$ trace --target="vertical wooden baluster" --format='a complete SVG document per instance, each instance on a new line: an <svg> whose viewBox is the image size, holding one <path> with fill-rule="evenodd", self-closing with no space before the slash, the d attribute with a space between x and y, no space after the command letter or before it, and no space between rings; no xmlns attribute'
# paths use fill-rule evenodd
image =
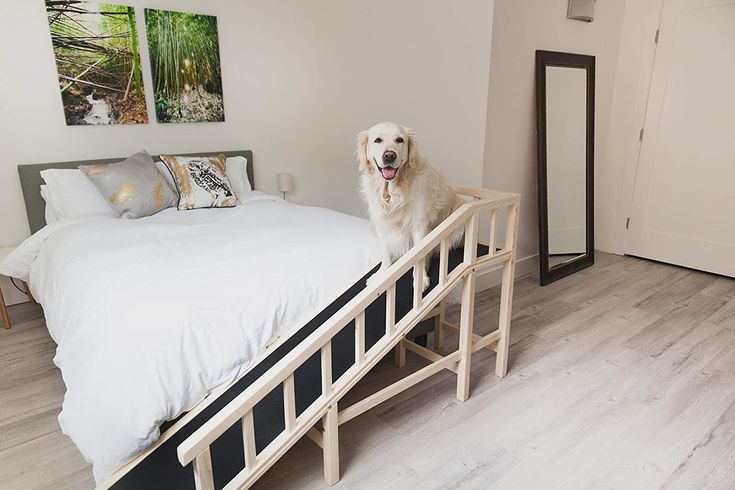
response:
<svg viewBox="0 0 735 490"><path fill-rule="evenodd" d="M497 208L491 210L490 219L489 244L489 252L488 256L491 257L495 254L495 240L496 236L497 216Z"/></svg>
<svg viewBox="0 0 735 490"><path fill-rule="evenodd" d="M519 215L519 198L517 198L515 203L508 207L505 238L504 250L511 250L511 257L503 264L499 319L499 323L500 337L498 341L498 345L496 361L496 375L502 377L506 375L507 371L509 343L512 301L515 271L515 262L517 251L518 225Z"/></svg>
<svg viewBox="0 0 735 490"><path fill-rule="evenodd" d="M322 423L324 431L322 439L324 474L325 481L330 485L334 485L339 479L339 458L338 435L338 408L336 403L330 407L322 419ZM321 348L322 391L325 396L331 393L333 389L332 372L332 355L331 340ZM364 310L356 319L356 358L359 352L364 352ZM358 346L358 337L361 337L360 346Z"/></svg>
<svg viewBox="0 0 735 490"><path fill-rule="evenodd" d="M364 361L365 355L365 310L359 313L355 319L355 362L358 366Z"/></svg>
<svg viewBox="0 0 735 490"><path fill-rule="evenodd" d="M245 464L247 468L252 470L256 463L256 453L255 438L253 416L252 410L249 410L242 419L242 426L244 450Z"/></svg>
<svg viewBox="0 0 735 490"><path fill-rule="evenodd" d="M448 241L449 240L445 239L441 241L440 248L439 273L439 284L443 285L446 281L448 273L449 246Z"/></svg>
<svg viewBox="0 0 735 490"><path fill-rule="evenodd" d="M386 335L392 335L395 324L395 302L396 284L392 283L386 291Z"/></svg>
<svg viewBox="0 0 735 490"><path fill-rule="evenodd" d="M295 426L295 421L296 417L295 412L295 401L294 378L294 374L292 373L283 381L284 409L285 429L289 432L293 430Z"/></svg>
<svg viewBox="0 0 735 490"><path fill-rule="evenodd" d="M448 274L449 250L448 239L443 239L440 244L439 269L439 286L443 286L446 282ZM444 319L444 301L440 302L441 313L434 320L434 332L433 341L435 350L443 348L444 342L444 333L442 323Z"/></svg>
<svg viewBox="0 0 735 490"><path fill-rule="evenodd" d="M519 202L517 199L515 203L507 207L507 211L506 215L507 219L506 224L504 249L511 250L514 248L517 241L517 233L519 213Z"/></svg>
<svg viewBox="0 0 735 490"><path fill-rule="evenodd" d="M214 490L214 484L210 448L208 447L193 460L193 467L196 490Z"/></svg>
<svg viewBox="0 0 735 490"><path fill-rule="evenodd" d="M325 396L331 393L333 387L332 372L332 356L331 341L328 341L321 349L321 364L322 386L322 392Z"/></svg>
<svg viewBox="0 0 735 490"><path fill-rule="evenodd" d="M423 276L425 270L424 266L425 262L425 258L423 258L413 267L413 307L416 311L420 308L422 301L422 297L424 286Z"/></svg>
<svg viewBox="0 0 735 490"><path fill-rule="evenodd" d="M476 213L469 218L465 231L464 254L464 262L468 264L473 264L476 260L477 253L478 225L478 214Z"/></svg>

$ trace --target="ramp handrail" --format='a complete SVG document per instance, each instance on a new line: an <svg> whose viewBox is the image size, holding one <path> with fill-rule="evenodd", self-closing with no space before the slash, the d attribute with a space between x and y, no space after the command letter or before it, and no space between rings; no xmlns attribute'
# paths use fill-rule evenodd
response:
<svg viewBox="0 0 735 490"><path fill-rule="evenodd" d="M503 263L512 276L517 237L519 194L455 186L456 193L475 198L460 207L388 269L383 278L378 278L332 316L266 372L179 445L178 457L182 466L194 462L194 476L197 489L214 489L210 445L235 423L242 420L245 467L225 488L243 488L252 484L320 419L324 418L325 439L330 427L336 441L337 402L418 323L449 294L452 288L463 279L473 298L475 271ZM260 453L256 454L252 411L255 405L279 385L283 385L285 430ZM295 411L294 372L317 351L321 351L322 394L296 418ZM355 324L355 362L335 383L332 379L331 339L354 320ZM365 352L365 309L383 294L386 295L386 333L369 350ZM396 281L410 270L414 269L414 289L413 308L396 325L395 318ZM438 246L439 250L439 279L433 290L423 298L423 266ZM461 226L465 229L463 262L448 273L449 239ZM469 359L472 337L471 332L460 339L460 352L464 340L466 355L457 354L458 373L466 379L461 390L467 397L469 384ZM479 214L490 211L489 254L477 258ZM504 247L496 251L495 237L498 209L507 209ZM333 451L331 458L334 464L336 449L331 441L322 441L325 452L325 476L334 483L337 473L327 475L328 449ZM505 321L509 326L509 307ZM504 348L507 359L507 337ZM513 292L504 289L506 296Z"/></svg>

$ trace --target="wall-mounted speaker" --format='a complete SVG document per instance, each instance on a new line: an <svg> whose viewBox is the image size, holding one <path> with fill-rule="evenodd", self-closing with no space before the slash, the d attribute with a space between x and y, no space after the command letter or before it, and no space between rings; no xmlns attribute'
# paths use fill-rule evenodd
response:
<svg viewBox="0 0 735 490"><path fill-rule="evenodd" d="M592 22L594 17L594 12L596 0L569 0L567 16L570 19Z"/></svg>

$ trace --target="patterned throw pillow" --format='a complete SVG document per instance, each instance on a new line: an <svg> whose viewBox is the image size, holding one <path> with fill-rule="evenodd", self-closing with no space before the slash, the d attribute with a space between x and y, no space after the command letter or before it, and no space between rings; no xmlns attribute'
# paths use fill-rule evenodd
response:
<svg viewBox="0 0 735 490"><path fill-rule="evenodd" d="M106 164L83 165L78 167L98 189L121 218L135 219L155 214L162 210L176 205L177 197L167 184L163 176L156 166L151 156L144 149L121 162Z"/></svg>
<svg viewBox="0 0 735 490"><path fill-rule="evenodd" d="M161 155L162 160L173 176L179 195L178 210L184 210L213 207L232 207L237 205L238 201L231 184L226 175L225 155L221 154L216 156L204 157L188 157L168 155Z"/></svg>

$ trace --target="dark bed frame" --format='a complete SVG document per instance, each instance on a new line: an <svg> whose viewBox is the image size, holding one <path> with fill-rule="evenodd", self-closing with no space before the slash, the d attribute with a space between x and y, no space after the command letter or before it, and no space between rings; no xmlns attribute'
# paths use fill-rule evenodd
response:
<svg viewBox="0 0 735 490"><path fill-rule="evenodd" d="M118 480L101 482L100 488L125 489L195 489L193 465L182 466L178 461L177 448L182 442L281 359L366 287L365 281L375 269L352 285L333 302L265 356L241 378L214 399L182 425L170 420L161 426L162 442L144 458L136 458L135 463L127 465ZM86 164L118 162L124 158L105 159L19 165L18 169L31 231L35 232L45 225L45 204L40 195L41 171L50 168L74 168ZM242 430L240 424L236 424L211 446L216 488L222 488L242 468L243 450ZM283 389L277 388L254 407L256 450L261 451L284 429L283 410ZM321 394L321 367L318 353L295 372L296 412L297 416ZM337 380L354 362L354 326L351 322L333 340L333 379ZM365 335L366 351L385 334L386 301L385 292L368 307L365 318ZM413 279L410 270L397 282L395 316L397 322L413 308ZM193 153L186 156L204 156L223 153L227 156L245 156L248 160L247 171L250 182L254 183L252 151L248 150L241 151ZM427 319L418 324L408 337L426 346L426 334L434 328L433 319ZM464 251L460 248L450 252L448 267L449 273L463 261ZM438 282L439 265L436 256L430 266L431 285L424 294L428 294ZM489 249L481 244L478 248L478 256L486 255Z"/></svg>

